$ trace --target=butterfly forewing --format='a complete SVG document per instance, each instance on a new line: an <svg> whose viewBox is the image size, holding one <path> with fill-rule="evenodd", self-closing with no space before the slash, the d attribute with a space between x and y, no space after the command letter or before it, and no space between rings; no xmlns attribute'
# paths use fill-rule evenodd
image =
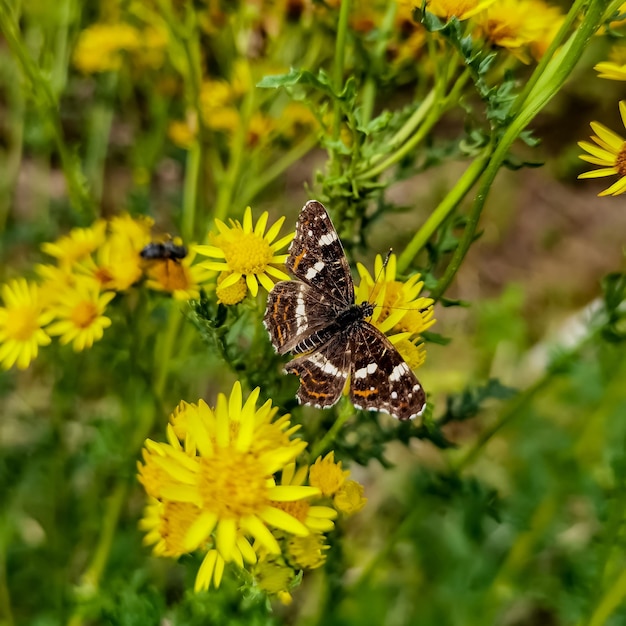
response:
<svg viewBox="0 0 626 626"><path fill-rule="evenodd" d="M354 288L349 266L343 248L336 231L324 206L316 201L309 201L303 208L298 219L295 236L290 248L286 266L297 278L314 287L331 298L347 306L354 303Z"/></svg>
<svg viewBox="0 0 626 626"><path fill-rule="evenodd" d="M367 410L385 411L400 420L412 419L422 414L426 403L425 394L415 375L396 349L380 331L366 321L351 333L349 348L352 354L351 365L351 382L350 387L351 399L355 407Z"/></svg>
<svg viewBox="0 0 626 626"><path fill-rule="evenodd" d="M336 311L326 297L318 291L305 283L298 281L283 281L276 284L269 295L264 321L272 342L279 354L290 352L301 353L319 348L324 341L319 339L319 332L333 323L336 317Z"/></svg>
<svg viewBox="0 0 626 626"><path fill-rule="evenodd" d="M289 362L285 367L286 373L294 373L300 377L300 386L297 393L298 401L302 404L308 404L320 408L325 408L334 405L340 398L350 370L350 354L348 348L348 337L340 334L335 341L329 341L317 351L297 358Z"/></svg>

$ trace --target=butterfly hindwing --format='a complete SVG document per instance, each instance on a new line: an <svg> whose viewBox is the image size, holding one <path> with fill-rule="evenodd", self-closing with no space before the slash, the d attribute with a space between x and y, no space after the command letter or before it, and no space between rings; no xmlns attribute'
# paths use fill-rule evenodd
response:
<svg viewBox="0 0 626 626"><path fill-rule="evenodd" d="M264 322L274 346L279 354L290 352L300 353L318 348L322 342L317 339L319 332L335 322L336 312L327 298L305 283L298 281L283 281L276 284L268 296L267 306L264 318Z"/></svg>
<svg viewBox="0 0 626 626"><path fill-rule="evenodd" d="M336 231L324 206L318 202L313 200L306 203L299 215L294 239L290 247L286 266L297 278L319 290L333 299L347 306L354 304L354 288L349 265L342 245Z"/></svg>
<svg viewBox="0 0 626 626"><path fill-rule="evenodd" d="M348 337L340 334L336 340L328 342L316 351L299 357L289 362L285 367L286 373L294 373L300 377L300 386L297 393L297 399L302 404L308 404L320 408L326 408L335 404L340 398L350 370L350 354L348 348Z"/></svg>
<svg viewBox="0 0 626 626"><path fill-rule="evenodd" d="M350 349L352 354L350 392L354 406L361 409L387 412L400 420L412 419L422 414L426 403L425 393L414 373L388 339L375 327L364 321L350 335Z"/></svg>

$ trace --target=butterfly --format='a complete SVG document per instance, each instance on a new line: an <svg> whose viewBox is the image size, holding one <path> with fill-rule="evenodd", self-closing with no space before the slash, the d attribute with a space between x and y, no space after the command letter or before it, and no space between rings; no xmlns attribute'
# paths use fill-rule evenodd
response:
<svg viewBox="0 0 626 626"><path fill-rule="evenodd" d="M285 365L285 371L300 376L297 398L300 403L322 408L330 407L338 401L349 376L350 380L350 398L356 408L389 413L400 420L412 419L422 414L426 404L425 393L413 372L389 340L368 321L375 309L370 302L356 304L354 287L349 264L339 237L325 208L319 201L311 200L301 209L285 266L297 280L278 282L269 294L264 323L274 347L279 354L292 353L297 356Z"/></svg>

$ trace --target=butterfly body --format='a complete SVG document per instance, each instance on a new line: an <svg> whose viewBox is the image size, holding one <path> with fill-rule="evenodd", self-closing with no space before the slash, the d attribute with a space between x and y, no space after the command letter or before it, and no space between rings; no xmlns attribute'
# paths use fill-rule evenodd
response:
<svg viewBox="0 0 626 626"><path fill-rule="evenodd" d="M274 346L279 354L290 352L298 356L285 365L285 371L300 376L300 387L297 393L298 402L324 408L337 403L349 377L351 400L357 408L387 412L401 420L412 419L422 414L426 401L424 391L411 370L388 339L366 319L373 314L374 306L368 302L357 304L349 265L341 243L324 206L316 201L309 201L303 208L298 219L295 236L285 265L298 280L278 282L269 295L264 322Z"/></svg>

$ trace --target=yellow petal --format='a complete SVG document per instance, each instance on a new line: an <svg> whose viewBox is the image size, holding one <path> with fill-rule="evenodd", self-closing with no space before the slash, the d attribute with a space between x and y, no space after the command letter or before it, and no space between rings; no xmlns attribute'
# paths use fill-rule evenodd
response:
<svg viewBox="0 0 626 626"><path fill-rule="evenodd" d="M217 526L216 537L216 545L219 552L225 561L229 561L232 560L232 552L235 547L236 537L236 523L235 519L222 519Z"/></svg>
<svg viewBox="0 0 626 626"><path fill-rule="evenodd" d="M198 571L194 586L194 591L197 592L209 589L218 555L216 550L210 550L206 555Z"/></svg>
<svg viewBox="0 0 626 626"><path fill-rule="evenodd" d="M277 502L286 502L299 500L321 494L318 488L308 486L288 485L279 485L268 490L268 498Z"/></svg>
<svg viewBox="0 0 626 626"><path fill-rule="evenodd" d="M249 290L254 298L258 293L258 283L255 275L251 274L247 274L245 278Z"/></svg>
<svg viewBox="0 0 626 626"><path fill-rule="evenodd" d="M266 234L265 238L270 244L275 239L279 232L285 220L285 216L282 216L272 225ZM290 235L293 237L293 234Z"/></svg>
<svg viewBox="0 0 626 626"><path fill-rule="evenodd" d="M269 506L262 510L259 515L266 523L297 536L308 536L310 532L305 525L289 514L282 510Z"/></svg>
<svg viewBox="0 0 626 626"><path fill-rule="evenodd" d="M194 550L207 540L213 531L217 522L218 518L217 514L208 511L204 511L196 518L187 531L184 541L184 547L190 552Z"/></svg>
<svg viewBox="0 0 626 626"><path fill-rule="evenodd" d="M252 515L241 519L240 524L242 528L250 533L269 553L276 554L280 554L281 550L279 545L275 538L265 525L257 516Z"/></svg>
<svg viewBox="0 0 626 626"><path fill-rule="evenodd" d="M209 245L197 245L192 247L192 250L198 254L205 256L221 258L225 258L225 254L223 250L217 246Z"/></svg>
<svg viewBox="0 0 626 626"><path fill-rule="evenodd" d="M254 233L260 237L263 238L264 231L267 224L268 218L268 211L264 211L260 216L254 229Z"/></svg>
<svg viewBox="0 0 626 626"><path fill-rule="evenodd" d="M594 170L588 172L582 173L577 177L580 179L595 178L608 176L617 174L617 169L613 167L611 168L605 168Z"/></svg>

